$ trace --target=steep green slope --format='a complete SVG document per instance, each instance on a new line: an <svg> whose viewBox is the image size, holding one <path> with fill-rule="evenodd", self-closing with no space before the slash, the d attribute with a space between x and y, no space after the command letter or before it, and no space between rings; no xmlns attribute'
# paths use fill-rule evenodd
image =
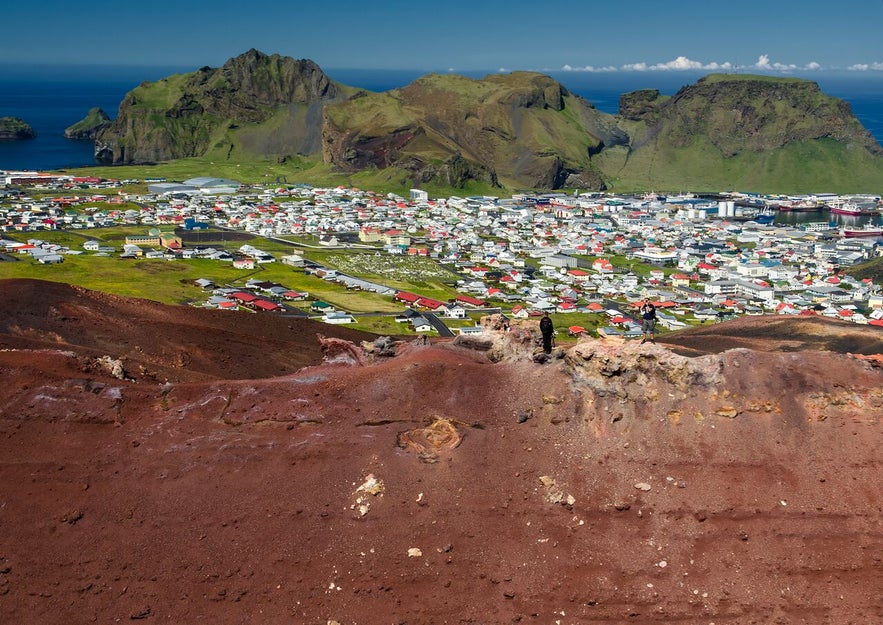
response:
<svg viewBox="0 0 883 625"><path fill-rule="evenodd" d="M393 167L409 171L416 182L442 179L455 188L472 179L519 188L559 188L563 186L604 189L604 180L593 164L590 156L606 146L626 142L626 135L617 128L612 117L598 111L547 76L523 71L505 75L493 75L477 80L455 75L427 75L403 88L380 94L371 94L326 107L323 140L325 162L344 171Z"/></svg>
<svg viewBox="0 0 883 625"><path fill-rule="evenodd" d="M758 191L802 192L823 189L834 191L879 191L883 177L883 151L843 101L823 94L816 83L800 79L736 75L709 75L667 99L650 90L626 95L621 98L619 123L630 135L629 147L606 150L599 159L599 166L619 188L746 188Z"/></svg>
<svg viewBox="0 0 883 625"><path fill-rule="evenodd" d="M622 95L617 117L602 113L548 76L529 72L490 75L478 80L456 75L425 75L405 87L384 93L369 93L331 81L315 63L251 50L216 69L206 68L141 85L125 96L117 120L97 126L96 157L103 164L142 164L192 158L248 168L259 162L272 176L292 174L309 183L333 180L386 187L418 185L428 189L521 189L714 190L738 188L762 192L800 193L814 191L879 192L883 179L883 150L852 113L847 103L822 93L816 83L794 78L712 74L668 97L650 89Z"/></svg>
<svg viewBox="0 0 883 625"><path fill-rule="evenodd" d="M193 73L174 75L155 82L141 84L124 98L116 121L96 135L96 157L99 162L113 164L156 162L195 156L212 156L222 159L282 158L297 154L318 154L322 111L325 104L343 99L357 91L330 80L315 63L251 50L216 69L205 67Z"/></svg>

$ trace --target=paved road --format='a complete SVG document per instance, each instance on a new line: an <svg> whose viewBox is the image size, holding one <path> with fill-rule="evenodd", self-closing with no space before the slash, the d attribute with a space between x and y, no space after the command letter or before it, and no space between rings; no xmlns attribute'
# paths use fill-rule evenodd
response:
<svg viewBox="0 0 883 625"><path fill-rule="evenodd" d="M444 323L438 316L433 313L426 312L421 314L437 331L440 337L450 338L455 336L454 334Z"/></svg>

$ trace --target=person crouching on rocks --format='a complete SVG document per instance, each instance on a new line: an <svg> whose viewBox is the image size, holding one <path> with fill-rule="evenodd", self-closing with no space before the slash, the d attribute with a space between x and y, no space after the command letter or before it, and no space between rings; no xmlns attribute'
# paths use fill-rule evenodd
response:
<svg viewBox="0 0 883 625"><path fill-rule="evenodd" d="M651 343L655 343L655 328L657 320L656 309L649 299L645 299L642 304L640 310L642 317L642 339L641 344L643 344L649 339Z"/></svg>

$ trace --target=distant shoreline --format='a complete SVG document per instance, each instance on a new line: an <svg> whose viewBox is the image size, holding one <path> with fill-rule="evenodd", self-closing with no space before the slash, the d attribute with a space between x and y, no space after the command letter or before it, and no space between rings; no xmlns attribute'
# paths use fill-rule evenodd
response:
<svg viewBox="0 0 883 625"><path fill-rule="evenodd" d="M102 107L113 119L125 94L143 81L154 81L176 73L193 71L198 68L167 66L62 65L20 65L0 64L0 116L19 116L33 127L39 137L24 143L0 145L0 168L49 170L95 166L91 142L63 139L64 129L83 119L91 107ZM657 89L662 93L671 95L684 85L691 84L709 72L592 72L559 70L544 72L603 112L614 114L618 111L619 95L641 89ZM857 118L883 147L883 72L818 71L789 74L817 82L824 93L847 101ZM387 70L342 68L322 68L332 79L341 83L373 91L385 91L402 87L431 72L405 69ZM473 78L499 73L492 70L475 70L455 73Z"/></svg>

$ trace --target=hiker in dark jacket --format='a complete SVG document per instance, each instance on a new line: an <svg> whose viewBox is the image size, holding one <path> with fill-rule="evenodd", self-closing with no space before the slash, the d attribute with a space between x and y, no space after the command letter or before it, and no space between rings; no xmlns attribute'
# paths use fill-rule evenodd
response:
<svg viewBox="0 0 883 625"><path fill-rule="evenodd" d="M551 353L554 330L553 324L549 316L546 312L540 321L539 325L542 336L544 352L548 354Z"/></svg>
<svg viewBox="0 0 883 625"><path fill-rule="evenodd" d="M642 344L644 343L649 339L651 343L655 343L655 328L657 320L656 309L649 299L645 299L642 304L640 311L642 315Z"/></svg>

